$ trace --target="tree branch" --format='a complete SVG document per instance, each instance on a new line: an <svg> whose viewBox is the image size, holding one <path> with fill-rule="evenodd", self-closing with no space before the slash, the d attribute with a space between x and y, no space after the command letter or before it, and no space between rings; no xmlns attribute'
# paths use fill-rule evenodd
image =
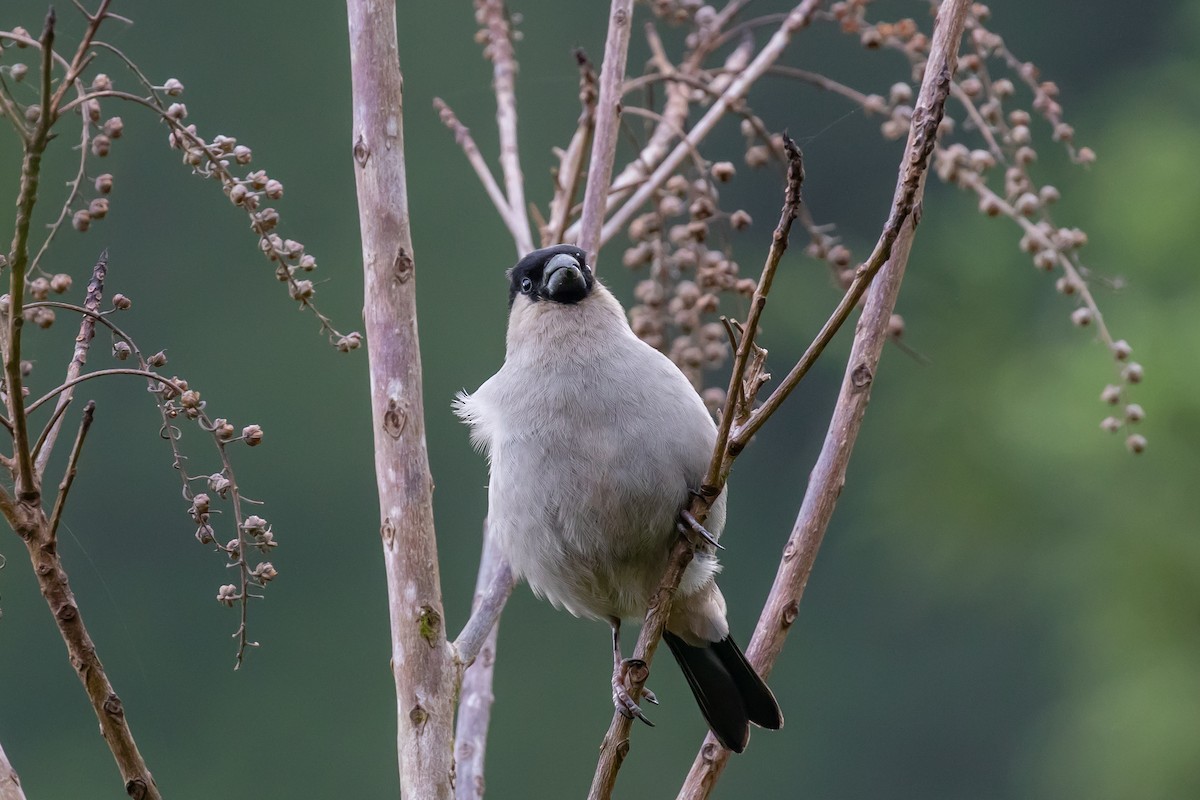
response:
<svg viewBox="0 0 1200 800"><path fill-rule="evenodd" d="M589 263L595 265L619 133L620 108L631 29L633 0L611 0L608 30L601 72L594 138L585 191L578 245L587 254Z"/></svg>
<svg viewBox="0 0 1200 800"><path fill-rule="evenodd" d="M604 224L600 239L601 246L629 223L632 218L675 171L687 156L689 149L697 146L731 107L743 99L750 87L780 56L795 32L807 26L821 4L820 0L804 0L789 13L780 27L749 65L733 80L720 97L691 129L685 141L679 143L632 195Z"/></svg>
<svg viewBox="0 0 1200 800"><path fill-rule="evenodd" d="M520 164L518 141L515 84L517 65L511 37L511 22L503 0L482 0L478 3L488 35L489 44L487 54L493 65L493 86L497 103L497 122L500 144L500 162L505 182L508 204L517 228L513 233L519 253L523 254L534 250L526 207L523 175Z"/></svg>
<svg viewBox="0 0 1200 800"><path fill-rule="evenodd" d="M27 800L18 775L6 755L2 746L0 746L0 800Z"/></svg>
<svg viewBox="0 0 1200 800"><path fill-rule="evenodd" d="M745 377L749 361L747 355L779 261L787 246L790 229L800 204L803 171L800 153L793 143L787 140L790 160L782 212L752 303L751 319L743 331L743 338L731 374L730 387L740 386ZM651 664L671 610L671 604L684 571L694 555L695 545L687 533L678 539L671 551L666 571L649 605L632 658L644 663L645 669L631 671L630 694L635 701L641 697ZM699 492L687 510L702 524L705 520L712 502L720 495L735 454L729 454L728 434L735 409L732 390L723 411L709 468ZM632 719L615 712L600 749L600 755L589 794L589 800L607 800L611 797L617 776L628 750Z"/></svg>
<svg viewBox="0 0 1200 800"><path fill-rule="evenodd" d="M354 160L363 254L366 335L368 350L376 469L392 643L392 667L396 689L398 726L397 745L401 795L407 798L451 798L453 794L453 697L456 672L446 640L432 505L432 484L425 441L423 401L415 299L415 276L406 181L402 116L403 88L397 46L395 3L391 0L347 0L351 61Z"/></svg>
<svg viewBox="0 0 1200 800"><path fill-rule="evenodd" d="M85 407L80 424L56 498L49 521L49 535L53 539L56 535L66 503L67 497L76 475L78 463L84 442L89 431L94 418L95 402L89 400Z"/></svg>
<svg viewBox="0 0 1200 800"><path fill-rule="evenodd" d="M456 777L456 800L477 800L484 795L484 762L491 708L495 698L492 689L498 632L498 618L514 585L511 569L503 560L492 536L487 532L485 524L483 545L471 617L466 626L454 643L454 650L463 672L455 737Z"/></svg>
<svg viewBox="0 0 1200 800"><path fill-rule="evenodd" d="M763 676L769 675L798 612L799 603L818 550L844 483L847 465L863 419L914 236L928 160L949 91L969 0L943 0L935 27L932 46L912 120L888 227L899 217L899 233L887 263L871 287L858 326L841 389L822 450L810 476L807 491L746 656ZM691 800L707 799L730 755L710 734L706 738L678 795Z"/></svg>
<svg viewBox="0 0 1200 800"><path fill-rule="evenodd" d="M86 362L90 345L95 333L96 317L100 312L107 266L108 252L104 250L95 264L87 288L83 307L88 313L81 315L80 326L72 358L68 366L65 379L67 383L79 377ZM62 413L72 400L74 386L70 386L59 395L54 416L41 437L34 462L36 473L40 479L52 453L62 421Z"/></svg>

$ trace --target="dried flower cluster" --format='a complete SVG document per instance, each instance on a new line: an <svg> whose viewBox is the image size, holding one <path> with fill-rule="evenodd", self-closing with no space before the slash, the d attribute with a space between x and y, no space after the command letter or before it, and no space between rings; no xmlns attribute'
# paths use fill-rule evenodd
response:
<svg viewBox="0 0 1200 800"><path fill-rule="evenodd" d="M723 295L752 296L757 283L753 278L739 278L739 266L730 256L729 233L747 228L751 222L746 211L721 212L716 182L732 181L736 169L728 162L720 162L690 176L676 174L664 185L653 210L636 217L627 230L633 245L624 251L622 261L627 268L648 271L648 275L635 286L635 303L629 311L632 328L640 338L670 356L698 390L703 389L705 370L714 370L726 363L729 353L726 331L717 317ZM707 405L714 411L724 403L724 390L714 387L703 391Z"/></svg>

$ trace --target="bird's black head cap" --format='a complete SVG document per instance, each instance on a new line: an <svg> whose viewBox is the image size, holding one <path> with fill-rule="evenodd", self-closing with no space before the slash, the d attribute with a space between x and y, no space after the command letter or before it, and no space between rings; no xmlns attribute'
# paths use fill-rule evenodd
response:
<svg viewBox="0 0 1200 800"><path fill-rule="evenodd" d="M590 294L595 284L594 276L586 261L586 255L578 246L562 244L534 251L522 258L509 272L509 302L510 308L518 295L523 295L536 302L545 300L565 304L576 304Z"/></svg>

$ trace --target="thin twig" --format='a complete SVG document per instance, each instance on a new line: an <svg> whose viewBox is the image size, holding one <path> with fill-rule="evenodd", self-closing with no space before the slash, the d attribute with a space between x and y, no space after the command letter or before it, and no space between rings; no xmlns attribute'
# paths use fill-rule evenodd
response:
<svg viewBox="0 0 1200 800"><path fill-rule="evenodd" d="M794 144L788 140L790 158L783 209L756 291L750 319L742 331L742 337L731 375L730 387L741 386L749 363L747 357L762 310L781 256L787 246L788 236L799 205L803 173L801 157ZM694 555L694 545L686 534L675 543L670 554L667 569L650 603L632 658L643 661L648 669L637 671L630 682L629 693L635 701L641 696L650 665L670 613L671 604L684 571ZM632 719L616 711L601 746L601 751L588 800L609 800L619 771L628 751ZM705 520L711 505L722 491L734 454L729 454L727 438L735 408L727 399L707 475L688 509L692 516L702 524Z"/></svg>
<svg viewBox="0 0 1200 800"><path fill-rule="evenodd" d="M97 378L118 375L128 375L139 376L156 381L170 387L176 392L181 394L184 390L177 383L157 373L148 370L132 368L111 368L82 374L54 388L26 407L25 412L30 414L54 397L80 383Z"/></svg>
<svg viewBox="0 0 1200 800"><path fill-rule="evenodd" d="M508 204L508 200L500 188L471 135L469 130L457 117L451 108L440 98L435 97L432 103L444 125L453 133L456 143L460 146L501 218L514 238L518 239L520 235L519 223Z"/></svg>
<svg viewBox="0 0 1200 800"><path fill-rule="evenodd" d="M524 182L519 156L515 86L517 64L512 42L511 21L503 0L482 0L481 4L489 43L487 53L493 64L493 87L497 103L496 117L500 143L500 163L506 187L507 202L518 228L512 233L517 240L519 253L523 254L534 250L525 201Z"/></svg>
<svg viewBox="0 0 1200 800"><path fill-rule="evenodd" d="M487 532L486 525L471 619L454 643L454 650L462 673L454 748L456 764L456 800L480 800L484 791L484 764L491 707L495 699L492 688L498 633L498 618L513 587L511 569L503 560L493 538Z"/></svg>
<svg viewBox="0 0 1200 800"><path fill-rule="evenodd" d="M108 252L104 250L93 267L92 274L87 287L83 308L92 313L82 315L72 358L66 371L65 381L69 382L80 375L86 362L91 342L95 333L95 314L99 313L107 270ZM61 426L62 412L72 400L73 388L68 388L60 394L54 416L43 432L35 459L34 464L39 480L52 453Z"/></svg>
<svg viewBox="0 0 1200 800"><path fill-rule="evenodd" d="M27 800L22 788L20 779L15 769L10 762L1 745L0 748L0 800Z"/></svg>
<svg viewBox="0 0 1200 800"><path fill-rule="evenodd" d="M596 265L596 256L600 246L600 236L619 135L620 106L632 23L632 0L611 0L604 58L602 63L594 138L585 191L578 243L581 249L588 254L589 263Z"/></svg>
<svg viewBox="0 0 1200 800"><path fill-rule="evenodd" d="M84 442L94 418L95 402L89 400L84 409L80 424L54 504L48 525L48 535L52 543L55 539L57 531L65 505L69 491L76 476L78 463Z"/></svg>
<svg viewBox="0 0 1200 800"><path fill-rule="evenodd" d="M903 214L900 234L889 261L871 287L858 327L837 403L820 455L809 479L804 500L780 562L778 572L746 655L761 675L768 676L798 611L798 606L820 544L844 484L847 465L862 422L911 247L919 214ZM914 111L894 199L891 221L907 207L919 208L929 156L946 101L969 2L965 0L945 0L940 7L922 87ZM710 795L730 755L710 734L705 740L679 793L680 800L702 800Z"/></svg>
<svg viewBox="0 0 1200 800"><path fill-rule="evenodd" d="M9 305L7 311L7 335L4 343L5 385L10 415L14 430L14 459L17 464L15 487L18 500L35 500L39 490L33 465L25 410L21 406L23 395L23 382L20 368L21 356L21 334L24 321L23 308L28 259L29 235L32 213L37 201L42 155L48 142L53 116L52 74L55 15L52 8L47 15L44 28L39 40L41 48L41 113L24 150L14 236L9 259L10 265Z"/></svg>
<svg viewBox="0 0 1200 800"><path fill-rule="evenodd" d="M569 215L585 169L584 157L590 146L594 132L597 97L596 78L593 68L584 51L577 49L575 53L580 72L580 94L581 112L577 127L566 149L562 154L555 177L555 192L550 204L549 220L543 233L542 244L548 246L563 241Z"/></svg>
<svg viewBox="0 0 1200 800"><path fill-rule="evenodd" d="M691 129L685 141L678 144L653 172L648 181L640 186L604 224L600 239L600 246L610 240L618 231L623 230L630 220L675 171L687 156L689 148L694 148L707 136L727 111L741 101L751 86L780 56L794 33L808 25L822 0L804 0L789 13L780 27L751 63L730 84L721 96Z"/></svg>

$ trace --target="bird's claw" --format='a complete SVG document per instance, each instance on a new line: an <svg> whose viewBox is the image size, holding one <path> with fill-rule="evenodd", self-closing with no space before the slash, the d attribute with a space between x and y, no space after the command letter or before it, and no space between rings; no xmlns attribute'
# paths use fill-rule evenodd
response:
<svg viewBox="0 0 1200 800"><path fill-rule="evenodd" d="M630 659L622 660L614 671L612 678L613 700L615 710L628 719L639 719L650 727L654 727L654 723L645 715L630 693L629 688L629 682L630 672L636 670L642 673L641 678L643 682L648 674L648 667L642 659ZM658 701L654 693L643 687L642 691L643 699L657 705Z"/></svg>
<svg viewBox="0 0 1200 800"><path fill-rule="evenodd" d="M715 536L704 527L688 509L683 509L680 513L680 517L681 521L678 525L680 532L686 535L693 534L715 548L721 550L725 549L719 542Z"/></svg>

